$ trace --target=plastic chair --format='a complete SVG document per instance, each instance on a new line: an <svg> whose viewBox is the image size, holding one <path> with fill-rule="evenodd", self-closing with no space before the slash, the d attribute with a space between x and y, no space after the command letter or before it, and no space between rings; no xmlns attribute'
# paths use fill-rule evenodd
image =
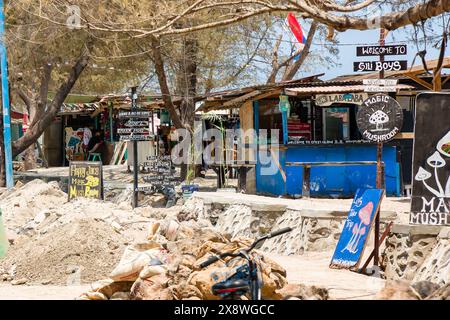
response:
<svg viewBox="0 0 450 320"><path fill-rule="evenodd" d="M88 161L102 161L101 154L99 153L89 153Z"/></svg>

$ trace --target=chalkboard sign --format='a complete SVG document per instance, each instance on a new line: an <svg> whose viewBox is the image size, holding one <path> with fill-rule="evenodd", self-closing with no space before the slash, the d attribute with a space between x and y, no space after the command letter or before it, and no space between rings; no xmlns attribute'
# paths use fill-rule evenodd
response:
<svg viewBox="0 0 450 320"><path fill-rule="evenodd" d="M68 191L69 201L76 198L80 198L103 199L103 183L102 162L91 162L87 161L83 162L79 161L71 161L69 167L69 182Z"/></svg>
<svg viewBox="0 0 450 320"><path fill-rule="evenodd" d="M393 139L401 130L403 122L403 112L398 102L394 99L387 95L381 94L376 94L365 100L357 113L357 122L358 128L364 138L373 142L386 142Z"/></svg>
<svg viewBox="0 0 450 320"><path fill-rule="evenodd" d="M355 196L348 216L346 220L340 237L330 264L330 268L352 269L356 269L359 264L365 248L367 239L371 232L375 216L379 208L384 192L384 190L378 189L358 189Z"/></svg>
<svg viewBox="0 0 450 320"><path fill-rule="evenodd" d="M158 189L162 187L170 188L174 188L174 183L179 181L179 177L175 176L176 171L172 163L170 156L161 156L159 157L153 156L147 157L147 161L140 164L149 169L151 175L147 175L143 177L144 181L150 184Z"/></svg>
<svg viewBox="0 0 450 320"><path fill-rule="evenodd" d="M413 184L412 199L410 219L410 224L443 225L450 225L450 112L450 94L445 93L422 93L417 96L416 101L415 132L413 162Z"/></svg>

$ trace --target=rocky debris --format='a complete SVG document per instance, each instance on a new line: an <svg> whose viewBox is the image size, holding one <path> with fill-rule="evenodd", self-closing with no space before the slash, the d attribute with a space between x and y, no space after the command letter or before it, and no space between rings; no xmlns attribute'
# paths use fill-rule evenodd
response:
<svg viewBox="0 0 450 320"><path fill-rule="evenodd" d="M276 292L281 295L283 300L328 300L329 296L328 291L324 288L313 286L309 287L302 284L289 284Z"/></svg>
<svg viewBox="0 0 450 320"><path fill-rule="evenodd" d="M446 284L446 285L436 290L425 299L427 300L450 300L450 284Z"/></svg>
<svg viewBox="0 0 450 320"><path fill-rule="evenodd" d="M19 278L21 279L16 279L11 281L11 285L22 285L27 283L28 281L28 279L24 278Z"/></svg>
<svg viewBox="0 0 450 320"><path fill-rule="evenodd" d="M450 300L450 285L446 285L442 287L435 283L428 281L423 281L415 282L404 280L390 280L385 283L385 287L376 295L375 300Z"/></svg>
<svg viewBox="0 0 450 320"><path fill-rule="evenodd" d="M433 282L441 285L450 284L450 239L440 239L437 244L433 248L430 253L425 259L418 270L413 279L415 282L424 280Z"/></svg>
<svg viewBox="0 0 450 320"><path fill-rule="evenodd" d="M344 220L342 217L322 216L314 214L309 214L296 210L288 209L283 215L276 220L274 229L277 228L292 227L293 231L284 235L265 241L262 247L263 250L267 252L286 255L301 255L305 252L321 252L334 249L342 231Z"/></svg>
<svg viewBox="0 0 450 320"><path fill-rule="evenodd" d="M204 269L200 269L200 264L214 254L221 252L236 252L242 248L250 245L253 240L245 237L239 237L231 238L230 234L223 234L199 221L190 220L181 222L176 220L165 219L154 223L148 227L147 241L136 243L127 247L119 263L110 274L108 280L101 281L93 286L91 291L82 295L79 299L94 299L111 298L118 292L129 293L129 298L135 300L180 300L219 299L211 293L211 286L215 283L224 279L239 266L243 264L243 260L227 258L223 261L219 261ZM283 295L277 291L286 286L286 271L279 265L257 250L252 253L260 266L263 281L262 296L266 299L282 299ZM303 292L298 288L295 297L316 299L328 297L322 289L302 287ZM132 284L128 290L123 290L123 287L112 287L115 282Z"/></svg>
<svg viewBox="0 0 450 320"><path fill-rule="evenodd" d="M412 281L413 279L417 281L426 279L427 270L434 269L434 267L430 266L421 272L418 271L437 244L436 236L427 234L414 234L392 233L386 238L385 244L386 248L383 252L383 261L385 261L385 276L389 279L400 279ZM428 279L432 279L431 275Z"/></svg>
<svg viewBox="0 0 450 320"><path fill-rule="evenodd" d="M3 213L4 223L6 227L8 235L11 233L18 233L19 229L28 228L27 224L37 217L37 221L33 222L36 224L43 216L47 215L50 210L56 210L62 206L67 200L67 194L61 191L57 182L52 182L46 183L41 180L34 180L24 185L17 185L14 189L4 192L0 197L0 207Z"/></svg>
<svg viewBox="0 0 450 320"><path fill-rule="evenodd" d="M204 204L203 200L194 197L190 197L184 204L179 212L177 216L178 221L183 221L203 219L208 219L208 214Z"/></svg>
<svg viewBox="0 0 450 320"><path fill-rule="evenodd" d="M114 185L109 187L105 187L104 192L105 196L105 200L113 203L117 205L122 209L127 209L131 210L132 208L133 191L132 188L120 189L114 188ZM147 194L140 192L138 194L138 199L140 206L148 206L156 208L165 208L167 201L166 197L162 194L158 193L152 194Z"/></svg>
<svg viewBox="0 0 450 320"><path fill-rule="evenodd" d="M418 295L419 295L420 299L424 299L431 295L433 293L441 287L437 284L429 281L422 281L418 282L414 282L410 285Z"/></svg>
<svg viewBox="0 0 450 320"><path fill-rule="evenodd" d="M121 253L128 241L125 237L118 233L106 222L93 219L79 219L52 229L47 232L30 238L25 236L19 239L10 249L6 257L0 261L0 266L9 271L10 278L18 279L27 278L29 283L42 283L43 281L54 284L74 284L89 283L96 280L100 276L106 277L115 264L119 261Z"/></svg>
<svg viewBox="0 0 450 320"><path fill-rule="evenodd" d="M387 281L384 288L375 296L375 300L420 300L420 296L415 289L411 287L410 282L405 280L393 280L391 281Z"/></svg>

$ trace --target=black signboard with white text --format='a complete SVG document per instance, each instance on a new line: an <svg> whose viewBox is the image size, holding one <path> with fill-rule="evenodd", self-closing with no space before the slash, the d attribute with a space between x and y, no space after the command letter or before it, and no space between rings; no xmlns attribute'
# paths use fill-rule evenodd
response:
<svg viewBox="0 0 450 320"><path fill-rule="evenodd" d="M406 55L407 53L407 45L388 45L384 46L360 46L356 47L357 51L357 56L369 56L390 55Z"/></svg>
<svg viewBox="0 0 450 320"><path fill-rule="evenodd" d="M410 224L445 225L450 225L450 105L450 94L446 93L420 93L416 99L415 133L413 157L413 184L412 199L410 219Z"/></svg>
<svg viewBox="0 0 450 320"><path fill-rule="evenodd" d="M396 71L407 70L407 60L393 60L391 61L363 61L353 62L355 72L370 72L391 71Z"/></svg>
<svg viewBox="0 0 450 320"><path fill-rule="evenodd" d="M125 123L125 128L118 128L117 131L120 136L120 141L149 141L154 138L152 134L150 134L150 128L148 118L152 117L152 113L147 111L133 110L129 112L123 112L119 113L119 117L123 119L128 119Z"/></svg>
<svg viewBox="0 0 450 320"><path fill-rule="evenodd" d="M179 177L175 176L176 171L173 166L171 159L171 156L155 156L147 157L147 161L140 164L142 166L146 167L151 173L151 175L147 175L143 177L143 180L148 183L155 187L165 187L172 188L174 187L174 183L179 181Z"/></svg>
<svg viewBox="0 0 450 320"><path fill-rule="evenodd" d="M357 113L357 122L358 128L364 138L373 142L382 143L393 139L401 130L403 122L403 113L400 106L396 100L387 95L381 94L376 94L365 100L363 104L359 109Z"/></svg>

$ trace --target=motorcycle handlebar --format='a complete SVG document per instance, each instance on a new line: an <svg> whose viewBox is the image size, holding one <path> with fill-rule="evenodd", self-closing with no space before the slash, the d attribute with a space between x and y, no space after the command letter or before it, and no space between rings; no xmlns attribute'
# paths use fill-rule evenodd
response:
<svg viewBox="0 0 450 320"><path fill-rule="evenodd" d="M282 234L292 231L292 228L288 227L281 229L270 233L268 237L270 238L275 237Z"/></svg>
<svg viewBox="0 0 450 320"><path fill-rule="evenodd" d="M204 268L219 260L219 257L217 256L213 256L211 257L207 260L200 264L200 267L203 268Z"/></svg>
<svg viewBox="0 0 450 320"><path fill-rule="evenodd" d="M274 237L278 236L285 233L292 231L292 228L288 227L282 229L274 231L267 235L258 239L253 243L251 247L246 250L246 252L250 252L260 241ZM211 256L209 259L200 264L200 268L204 268L218 261L222 258L228 257L230 256L234 257L241 256L243 255L240 253L235 254L231 253L223 253L223 254Z"/></svg>

